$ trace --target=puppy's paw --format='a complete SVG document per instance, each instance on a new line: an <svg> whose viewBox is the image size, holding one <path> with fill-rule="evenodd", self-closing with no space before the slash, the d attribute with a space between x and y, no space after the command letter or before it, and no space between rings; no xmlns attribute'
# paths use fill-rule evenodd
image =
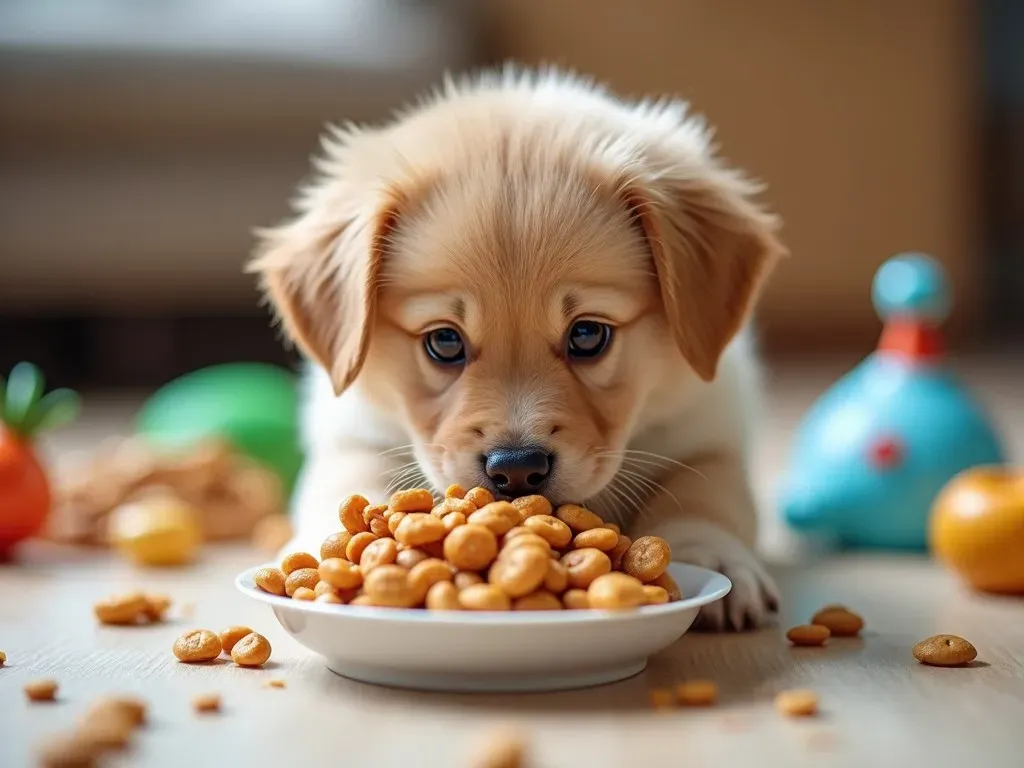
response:
<svg viewBox="0 0 1024 768"><path fill-rule="evenodd" d="M692 529L688 529L684 540L673 546L673 560L705 567L722 573L732 581L732 590L724 599L703 607L695 623L695 629L712 631L756 629L764 625L778 609L779 593L774 581L755 554L729 533L711 524L694 523Z"/></svg>

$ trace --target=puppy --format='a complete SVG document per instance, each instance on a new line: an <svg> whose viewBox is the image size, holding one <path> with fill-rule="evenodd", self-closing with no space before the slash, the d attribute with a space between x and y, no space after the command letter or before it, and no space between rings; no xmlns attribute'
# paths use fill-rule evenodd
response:
<svg viewBox="0 0 1024 768"><path fill-rule="evenodd" d="M297 537L289 548L317 552L321 539L338 529L337 504L347 494L359 493L376 500L401 487L486 486L501 498L543 492L553 503L582 502L635 537L654 533L670 541L675 559L720 570L734 581L729 598L705 609L700 623L714 629L760 626L777 604L777 589L753 552L757 520L747 473L748 441L758 387L757 366L746 324L759 289L784 251L777 238L778 220L753 201L759 187L715 157L709 130L678 101L625 103L592 84L555 72L505 72L447 84L434 96L385 127L331 129L323 140L315 178L300 190L293 219L262 232L252 266L289 335L313 364L305 383L304 434L308 454L294 500Z"/></svg>

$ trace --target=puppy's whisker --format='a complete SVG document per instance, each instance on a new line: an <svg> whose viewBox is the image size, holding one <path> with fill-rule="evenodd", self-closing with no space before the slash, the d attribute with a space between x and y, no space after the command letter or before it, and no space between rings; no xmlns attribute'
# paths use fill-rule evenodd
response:
<svg viewBox="0 0 1024 768"><path fill-rule="evenodd" d="M680 510L684 509L683 505L675 495L666 487L662 484L638 474L627 470L619 470L624 474L634 479L635 481L644 483L653 491L664 494L671 498Z"/></svg>
<svg viewBox="0 0 1024 768"><path fill-rule="evenodd" d="M386 475L390 475L397 474L415 467L419 466L419 461L413 461L406 464L400 466L393 469L383 471L379 474Z"/></svg>
<svg viewBox="0 0 1024 768"><path fill-rule="evenodd" d="M606 486L606 490L613 494L625 504L627 513L638 513L641 505L641 501L633 490L625 486L620 482L620 478L616 477Z"/></svg>
<svg viewBox="0 0 1024 768"><path fill-rule="evenodd" d="M624 450L620 451L609 451L597 454L599 456L617 457L621 459L625 462L628 459L635 462L645 462L649 461L653 464L670 465L678 467L694 473L705 480L709 480L701 471L692 466L666 456L660 454L636 450ZM642 459L636 456L647 457Z"/></svg>

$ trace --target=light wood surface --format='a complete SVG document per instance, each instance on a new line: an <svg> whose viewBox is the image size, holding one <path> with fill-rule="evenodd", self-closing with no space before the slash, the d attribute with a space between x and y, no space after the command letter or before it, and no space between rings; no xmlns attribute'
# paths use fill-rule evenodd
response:
<svg viewBox="0 0 1024 768"><path fill-rule="evenodd" d="M339 678L284 633L267 607L245 598L232 588L233 575L261 558L245 547L209 549L200 563L186 570L140 572L108 555L35 546L26 551L21 565L0 567L0 647L9 657L0 674L0 767L31 765L34 745L71 724L92 698L106 692L136 692L151 703L152 724L141 733L133 750L112 762L117 766L210 766L464 766L475 741L500 724L519 725L530 740L538 768L625 766L1018 766L1024 763L1024 601L971 594L925 558L880 555L810 559L775 566L785 599L779 626L741 635L689 634L629 681L584 691L539 695L441 695L371 687ZM241 670L228 663L197 667L177 663L169 650L178 633L195 626L218 630L239 622L266 634L275 650L264 670ZM775 375L769 425L758 474L765 496L780 467L793 421L839 366L788 368ZM169 623L137 628L98 627L90 614L93 601L109 593L138 588L168 592L176 602ZM833 640L826 649L792 649L781 632L829 602L843 602L860 612L868 622L862 640ZM983 387L983 397L999 414L1018 457L1022 455L1021 370L979 361L968 366L968 379ZM691 678L711 678L721 686L721 704L711 709L654 713L648 705L648 690ZM919 666L909 654L915 642L940 631L963 635L977 646L980 658L968 669L938 669ZM50 442L60 464L103 432L124 428L127 406L100 401L77 429ZM822 715L801 722L782 719L772 708L772 695L787 687L811 687L821 696ZM21 690L26 681L48 675L62 684L57 704L28 705ZM220 692L225 708L220 715L196 716L189 705L193 695ZM272 677L287 681L283 691L263 686Z"/></svg>

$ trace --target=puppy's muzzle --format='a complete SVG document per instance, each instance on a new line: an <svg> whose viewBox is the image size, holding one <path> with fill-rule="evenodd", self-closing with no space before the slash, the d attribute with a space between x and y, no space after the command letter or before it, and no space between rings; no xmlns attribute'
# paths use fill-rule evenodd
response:
<svg viewBox="0 0 1024 768"><path fill-rule="evenodd" d="M542 488L550 475L554 457L551 453L534 446L524 447L497 447L482 457L485 472L496 490L504 496L514 497L536 493Z"/></svg>

